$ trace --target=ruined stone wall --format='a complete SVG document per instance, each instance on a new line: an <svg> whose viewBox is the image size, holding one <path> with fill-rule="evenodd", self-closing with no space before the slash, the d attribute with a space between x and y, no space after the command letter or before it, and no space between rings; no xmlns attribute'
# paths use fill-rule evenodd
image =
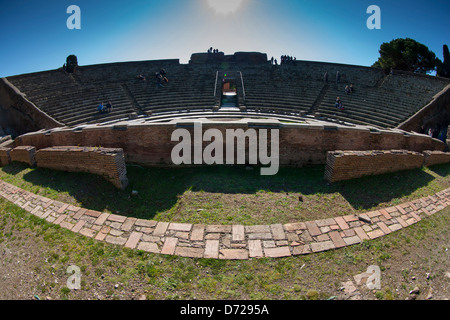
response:
<svg viewBox="0 0 450 320"><path fill-rule="evenodd" d="M376 130L363 127L327 126L316 124L287 124L276 121L270 122L261 120L233 121L203 121L203 133L209 129L218 129L225 137L227 129L240 129L247 130L252 127L257 131L266 128L270 134L271 129L279 129L279 161L281 166L301 166L309 164L326 164L327 151L342 150L407 150L421 152L428 150L442 151L446 148L443 142L425 135L411 134L397 130ZM171 151L179 142L171 141L172 133L178 128L186 128L194 138L194 125L186 122L179 122L156 124L142 124L138 122L128 123L128 125L87 126L79 129L57 129L26 134L19 137L15 140L15 145L30 145L35 146L37 150L54 146L83 146L92 147L99 146L109 148L122 148L127 162L151 166L172 166ZM204 149L211 142L203 142Z"/></svg>
<svg viewBox="0 0 450 320"><path fill-rule="evenodd" d="M72 172L86 172L100 175L119 189L125 189L128 184L128 180L126 176L126 166L125 164L123 150L118 148L105 148L85 147L63 146L42 149L36 152L36 158L37 166L57 170Z"/></svg>
<svg viewBox="0 0 450 320"><path fill-rule="evenodd" d="M11 161L10 154L11 148L0 147L0 167L2 167L8 165Z"/></svg>
<svg viewBox="0 0 450 320"><path fill-rule="evenodd" d="M36 148L32 146L18 146L10 151L10 154L11 162L20 162L28 164L30 166L34 166L36 163L35 158Z"/></svg>
<svg viewBox="0 0 450 320"><path fill-rule="evenodd" d="M450 153L443 152L439 151L424 151L423 153L425 158L424 161L424 166L428 166L427 167L439 164L443 164L448 163L450 162Z"/></svg>
<svg viewBox="0 0 450 320"><path fill-rule="evenodd" d="M402 150L393 150L389 151L340 151L328 152L327 161L324 178L329 182L333 182L358 178L365 176L376 175L404 170L414 169L423 167L424 161L424 155L417 152Z"/></svg>

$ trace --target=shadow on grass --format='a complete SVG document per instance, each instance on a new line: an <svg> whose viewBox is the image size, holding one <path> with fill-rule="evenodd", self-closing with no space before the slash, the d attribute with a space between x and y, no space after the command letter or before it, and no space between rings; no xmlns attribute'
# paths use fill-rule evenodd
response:
<svg viewBox="0 0 450 320"><path fill-rule="evenodd" d="M429 169L442 177L447 177L450 173L450 164L439 164L441 165L436 165L429 167Z"/></svg>
<svg viewBox="0 0 450 320"><path fill-rule="evenodd" d="M356 209L367 209L389 201L409 195L419 188L428 184L434 177L420 169L362 178L328 185L323 179L324 165L300 168L281 168L276 176L261 176L258 168L251 169L240 166L173 168L145 168L134 166L127 166L129 185L126 190L119 190L100 176L84 173L71 173L40 168L36 168L22 175L24 180L42 188L41 194L55 197L59 193L60 200L64 202L64 192L78 201L82 207L100 211L107 209L114 213L141 218L151 219L157 214L171 209L177 204L181 195L188 190L230 194L254 194L261 191L268 192L298 193L305 195L314 195L339 193ZM23 171L28 166L20 164L12 164L2 169L5 173L14 175ZM131 196L132 189L140 193L136 196ZM440 169L446 173L450 170L450 166Z"/></svg>

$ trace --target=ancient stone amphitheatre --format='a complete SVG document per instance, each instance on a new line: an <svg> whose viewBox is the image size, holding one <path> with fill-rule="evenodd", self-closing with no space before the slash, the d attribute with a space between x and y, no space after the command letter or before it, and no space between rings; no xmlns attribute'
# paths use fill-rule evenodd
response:
<svg viewBox="0 0 450 320"><path fill-rule="evenodd" d="M273 65L263 53L238 52L233 55L218 53L193 54L188 64L180 64L178 60L139 61L86 66L79 66L74 73L65 73L62 69L19 75L0 79L0 107L2 132L0 164L7 167L11 162L23 162L31 166L67 171L84 171L103 176L115 186L132 194L132 182L127 175L127 166L162 168L174 167L171 153L177 142L170 140L175 129L184 129L194 134L195 125L201 123L203 132L209 129L216 129L223 133L230 129L278 131L279 135L279 166L285 169L312 166L326 166L322 176L330 183L356 178L430 166L450 162L445 143L424 133L443 125L441 121L447 121L450 92L450 80L395 71L386 75L382 70L358 66L305 61L288 61L280 65ZM224 220L218 224L152 220L74 205L32 193L4 181L0 181L0 196L42 219L93 239L153 253L199 258L227 259L278 258L336 249L375 239L417 223L450 205L450 189L440 190L434 194L370 211L321 218L247 224ZM99 113L96 106L109 102L114 106L111 112ZM163 68L168 81L158 84L155 76ZM343 101L344 111L334 107L337 96ZM354 92L345 94L344 87L353 84ZM247 161L242 167L251 170L253 165Z"/></svg>

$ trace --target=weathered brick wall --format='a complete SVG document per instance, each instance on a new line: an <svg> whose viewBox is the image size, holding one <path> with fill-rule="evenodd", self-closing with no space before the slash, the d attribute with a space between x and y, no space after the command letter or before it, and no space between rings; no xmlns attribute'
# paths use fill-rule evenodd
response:
<svg viewBox="0 0 450 320"><path fill-rule="evenodd" d="M36 148L32 146L18 146L10 151L10 155L12 163L14 161L25 163L31 166L34 166L36 162L35 159Z"/></svg>
<svg viewBox="0 0 450 320"><path fill-rule="evenodd" d="M126 176L126 168L123 150L119 148L73 147L75 146L63 146L61 147L52 147L39 150L36 154L36 158L37 166L57 170L73 172L87 172L103 176L107 180L118 188L123 189L128 185L128 180Z"/></svg>
<svg viewBox="0 0 450 320"><path fill-rule="evenodd" d="M418 168L422 167L424 160L424 155L416 152L401 150L393 150L389 151L338 151L328 152L324 179L329 182L333 182L352 179L371 175L375 175L393 172Z"/></svg>
<svg viewBox="0 0 450 320"><path fill-rule="evenodd" d="M424 156L424 166L430 166L438 164L442 164L449 163L450 161L450 153L443 152L439 151L425 151L423 152Z"/></svg>
<svg viewBox="0 0 450 320"><path fill-rule="evenodd" d="M245 130L252 128L279 128L279 160L281 166L302 166L308 164L326 164L327 151L342 150L409 150L419 152L426 150L436 150L443 151L446 146L443 142L425 135L412 134L396 130L376 130L363 127L347 127L336 125L325 126L318 124L286 124L275 121L271 122L256 119L246 121L209 121L203 123L203 133L209 129L219 129L225 138L226 129L241 129ZM125 154L127 162L151 166L172 166L171 151L179 143L171 141L172 134L181 122L194 138L193 127L182 121L170 123L152 124L131 123L122 125L85 126L81 129L60 128L49 131L41 131L20 136L15 141L15 145L32 145L39 149L55 146L100 146L110 148L122 148ZM203 146L207 146L211 142L204 142ZM248 153L248 143L246 147Z"/></svg>
<svg viewBox="0 0 450 320"><path fill-rule="evenodd" d="M11 148L8 148L0 147L0 167L8 165L11 161L10 154Z"/></svg>

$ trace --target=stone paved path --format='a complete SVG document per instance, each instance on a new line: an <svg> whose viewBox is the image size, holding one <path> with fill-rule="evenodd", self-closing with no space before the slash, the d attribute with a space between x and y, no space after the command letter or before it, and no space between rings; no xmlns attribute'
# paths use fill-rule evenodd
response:
<svg viewBox="0 0 450 320"><path fill-rule="evenodd" d="M339 248L374 239L407 227L440 211L450 205L450 188L430 196L396 206L357 215L352 215L298 223L247 226L239 225L208 225L161 222L146 220L89 210L46 198L29 192L0 180L0 196L38 217L72 231L97 240L153 253L197 258L228 259L234 260L266 257L279 258L306 254Z"/></svg>

